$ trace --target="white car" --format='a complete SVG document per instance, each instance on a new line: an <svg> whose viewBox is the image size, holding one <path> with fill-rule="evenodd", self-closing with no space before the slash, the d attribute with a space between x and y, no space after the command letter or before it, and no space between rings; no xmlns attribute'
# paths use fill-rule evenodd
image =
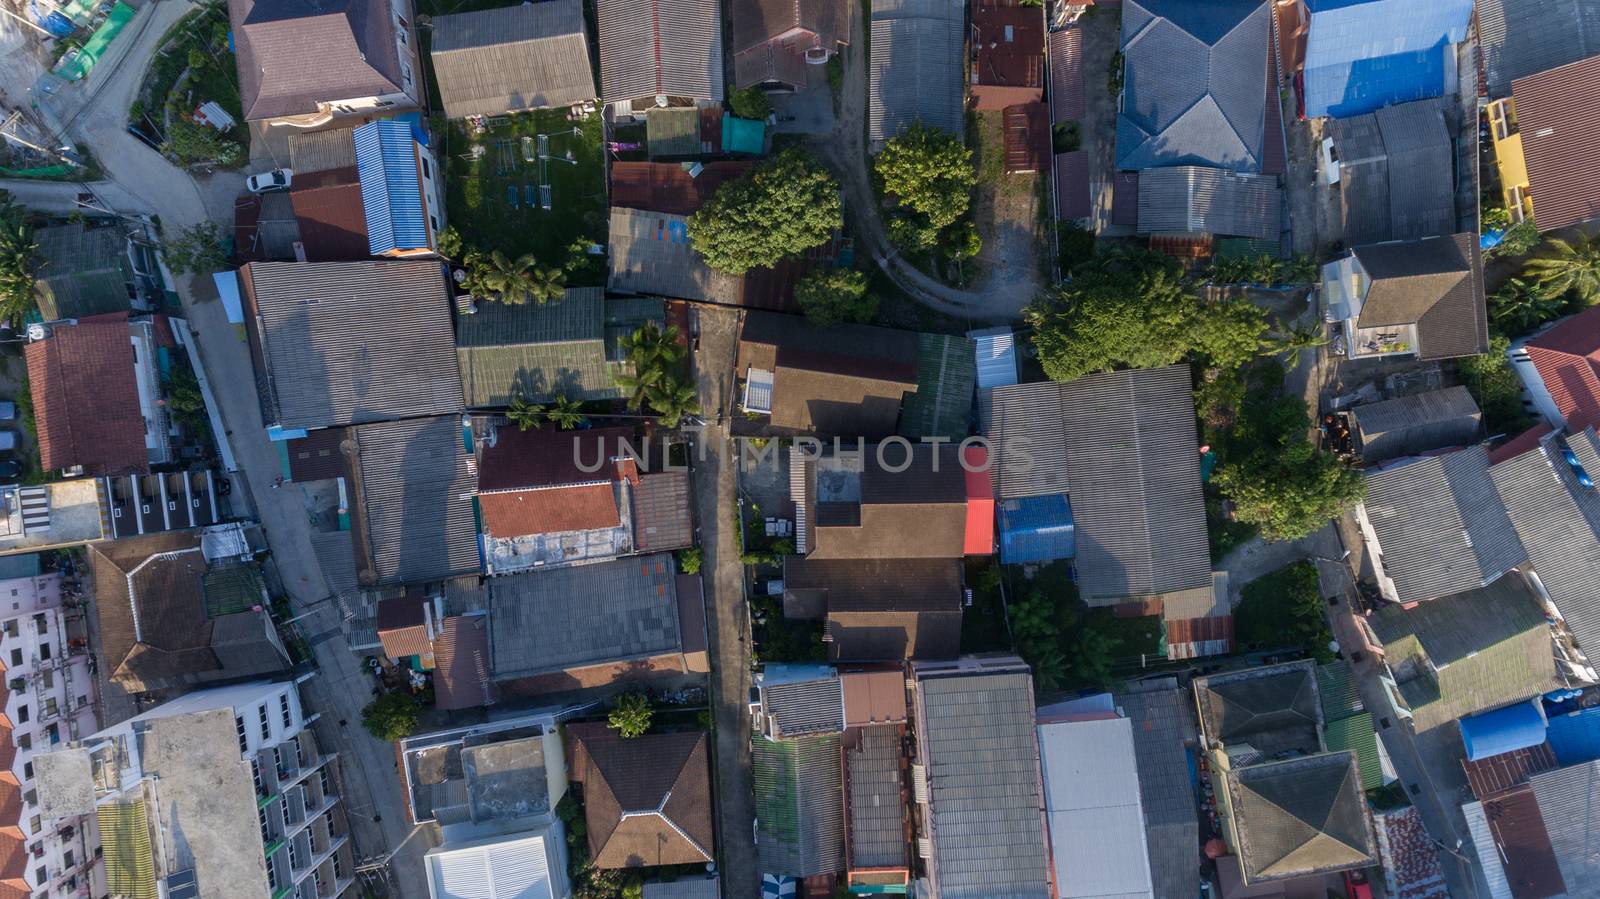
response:
<svg viewBox="0 0 1600 899"><path fill-rule="evenodd" d="M255 174L247 177L247 189L252 193L261 193L285 191L290 188L293 172L289 169L279 169Z"/></svg>

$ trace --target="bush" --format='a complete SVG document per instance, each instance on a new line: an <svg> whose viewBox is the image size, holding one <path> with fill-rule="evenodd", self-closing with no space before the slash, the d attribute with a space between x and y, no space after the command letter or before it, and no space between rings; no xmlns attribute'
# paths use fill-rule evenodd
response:
<svg viewBox="0 0 1600 899"><path fill-rule="evenodd" d="M362 710L362 725L377 739L387 742L394 742L409 736L415 731L418 722L419 704L415 696L408 692L396 691L383 694Z"/></svg>
<svg viewBox="0 0 1600 899"><path fill-rule="evenodd" d="M162 241L162 250L167 264L175 273L192 275L215 272L228 268L229 260L223 244L223 235L219 226L213 222L207 222L185 228L176 237Z"/></svg>
<svg viewBox="0 0 1600 899"><path fill-rule="evenodd" d="M1504 234L1500 243L1487 252L1491 257L1520 256L1530 253L1540 245L1542 239L1531 219L1526 220L1510 227Z"/></svg>
<svg viewBox="0 0 1600 899"><path fill-rule="evenodd" d="M1053 149L1056 154L1071 152L1079 149L1081 145L1081 136L1080 127L1077 122L1057 122L1052 127L1052 133Z"/></svg>
<svg viewBox="0 0 1600 899"><path fill-rule="evenodd" d="M678 551L677 556L678 563L681 573L689 575L697 574L701 571L704 561L703 549L697 546L693 546Z"/></svg>
<svg viewBox="0 0 1600 899"><path fill-rule="evenodd" d="M1485 354L1462 358L1458 363L1458 371L1464 384L1473 396L1484 416L1484 424L1488 433L1518 434L1535 424L1524 409L1522 403L1522 383L1507 358L1509 339L1504 336L1491 337L1489 351Z"/></svg>
<svg viewBox="0 0 1600 899"><path fill-rule="evenodd" d="M627 693L618 697L608 716L608 727L617 730L620 736L626 738L635 738L641 736L649 730L653 714L653 710L647 697L642 693Z"/></svg>
<svg viewBox="0 0 1600 899"><path fill-rule="evenodd" d="M730 92L727 97L728 104L734 115L740 118L762 120L766 119L771 114L771 104L768 95L758 85Z"/></svg>
<svg viewBox="0 0 1600 899"><path fill-rule="evenodd" d="M1075 223L1068 222L1058 225L1059 258L1061 274L1065 275L1070 274L1077 266L1094 258L1096 250L1095 233Z"/></svg>
<svg viewBox="0 0 1600 899"><path fill-rule="evenodd" d="M867 280L863 273L841 268L822 268L807 275L795 285L795 298L806 318L815 325L826 327L848 322L867 323L872 321L878 305L878 297L867 292Z"/></svg>
<svg viewBox="0 0 1600 899"><path fill-rule="evenodd" d="M1295 647L1320 662L1332 661L1333 657L1328 645L1333 638L1327 619L1315 565L1310 562L1298 562L1244 585L1240 604L1235 609L1236 638L1240 646L1265 649Z"/></svg>

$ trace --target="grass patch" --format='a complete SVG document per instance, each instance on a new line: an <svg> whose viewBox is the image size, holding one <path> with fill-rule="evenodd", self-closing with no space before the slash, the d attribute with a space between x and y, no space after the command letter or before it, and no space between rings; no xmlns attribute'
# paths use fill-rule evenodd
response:
<svg viewBox="0 0 1600 899"><path fill-rule="evenodd" d="M463 122L450 122L446 127L446 142L440 157L446 168L446 201L451 223L467 246L488 252L498 250L512 257L531 252L542 264L562 264L575 240L604 243L606 231L606 201L603 173L602 127L598 113L578 122L568 121L565 110L540 110L511 116L481 135L471 135ZM564 158L570 151L574 163L553 159L545 163L552 203L551 210L539 208L540 163L523 161L522 138L527 136L536 148L539 133L548 134L550 154ZM515 189L515 205L508 195Z"/></svg>
<svg viewBox="0 0 1600 899"><path fill-rule="evenodd" d="M1321 662L1331 661L1334 657L1328 647L1332 637L1320 591L1316 567L1310 562L1300 562L1277 570L1245 585L1242 591L1242 599L1234 612L1236 637L1240 649L1258 650L1297 647L1306 656Z"/></svg>

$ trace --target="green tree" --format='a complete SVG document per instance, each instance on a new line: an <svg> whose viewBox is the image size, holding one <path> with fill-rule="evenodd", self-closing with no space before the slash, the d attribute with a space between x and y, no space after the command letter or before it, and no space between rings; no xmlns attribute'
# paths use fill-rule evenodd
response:
<svg viewBox="0 0 1600 899"><path fill-rule="evenodd" d="M694 385L674 377L670 377L657 382L647 392L647 401L652 411L656 414L661 425L669 429L678 427L686 417L700 413L700 407L697 390Z"/></svg>
<svg viewBox="0 0 1600 899"><path fill-rule="evenodd" d="M625 738L633 738L641 736L648 731L651 725L653 710L647 697L643 693L635 692L619 695L608 715L608 726L618 731L619 735Z"/></svg>
<svg viewBox="0 0 1600 899"><path fill-rule="evenodd" d="M416 730L419 713L419 702L412 693L401 691L393 691L381 695L362 710L362 724L373 736L382 741L393 742L409 736Z"/></svg>
<svg viewBox="0 0 1600 899"><path fill-rule="evenodd" d="M1489 297L1488 316L1498 330L1509 335L1520 335L1562 315L1567 305L1564 297L1540 281L1516 277L1509 279Z"/></svg>
<svg viewBox="0 0 1600 899"><path fill-rule="evenodd" d="M1046 375L1055 380L1068 381L1093 373L1125 367L1156 367L1174 363L1196 354L1221 367L1234 367L1258 355L1266 327L1265 314L1247 300L1203 301L1190 290L1175 262L1155 254L1140 253L1096 259L1095 264L1079 266L1072 279L1023 310L1025 319L1033 328L1033 342Z"/></svg>
<svg viewBox="0 0 1600 899"><path fill-rule="evenodd" d="M226 168L233 168L243 164L246 160L243 147L238 143L223 136L213 128L195 123L181 116L173 116L162 148L183 165L209 163Z"/></svg>
<svg viewBox="0 0 1600 899"><path fill-rule="evenodd" d="M1286 334L1276 340L1273 345L1273 350L1283 353L1285 366L1290 369L1298 367L1302 353L1309 350L1314 350L1329 343L1324 329L1318 325L1296 325Z"/></svg>
<svg viewBox="0 0 1600 899"><path fill-rule="evenodd" d="M748 88L729 92L727 96L728 104L735 116L742 118L764 120L771 114L771 104L767 93L758 86L753 86Z"/></svg>
<svg viewBox="0 0 1600 899"><path fill-rule="evenodd" d="M521 431L526 431L536 428L545 418L546 413L544 407L537 404L530 404L522 396L518 395L512 397L506 413L507 419Z"/></svg>
<svg viewBox="0 0 1600 899"><path fill-rule="evenodd" d="M937 232L943 231L962 217L967 211L977 176L972 160L972 153L957 135L918 123L889 140L873 160L874 170L886 194L895 199L901 207L915 213L926 226Z"/></svg>
<svg viewBox="0 0 1600 899"><path fill-rule="evenodd" d="M677 551L677 559L681 573L690 575L697 574L701 571L704 563L704 553L702 547L693 546Z"/></svg>
<svg viewBox="0 0 1600 899"><path fill-rule="evenodd" d="M1509 339L1501 334L1491 337L1488 353L1461 358L1456 365L1462 381L1474 398L1483 414L1485 426L1489 433L1517 434L1532 426L1533 421L1524 410L1522 403L1522 383L1508 360Z"/></svg>
<svg viewBox="0 0 1600 899"><path fill-rule="evenodd" d="M1241 592L1241 600L1235 611L1235 627L1240 648L1265 649L1295 648L1320 662L1333 661L1329 646L1333 638L1327 619L1316 567L1312 562L1298 562L1270 573L1244 585Z"/></svg>
<svg viewBox="0 0 1600 899"><path fill-rule="evenodd" d="M33 310L35 302L35 284L37 271L41 262L34 231L27 219L25 210L15 205L8 193L0 190L0 319L12 321Z"/></svg>
<svg viewBox="0 0 1600 899"><path fill-rule="evenodd" d="M1263 537L1275 541L1299 539L1312 533L1357 503L1364 497L1366 483L1361 473L1302 438L1277 452L1264 449L1239 462L1220 465L1213 477L1214 486L1233 501L1238 520L1258 527Z"/></svg>
<svg viewBox="0 0 1600 899"><path fill-rule="evenodd" d="M167 408L175 420L191 432L196 432L208 427L205 405L196 374L192 369L185 366L174 368L163 384Z"/></svg>
<svg viewBox="0 0 1600 899"><path fill-rule="evenodd" d="M739 275L754 267L769 266L827 242L843 223L838 185L832 176L807 156L796 150L785 150L739 179L726 183L689 219L688 234L694 247L714 270Z"/></svg>
<svg viewBox="0 0 1600 899"><path fill-rule="evenodd" d="M837 268L823 268L808 274L795 285L795 297L806 318L814 324L826 327L846 322L865 323L873 321L879 298L868 293L866 276L863 272Z"/></svg>
<svg viewBox="0 0 1600 899"><path fill-rule="evenodd" d="M1592 305L1600 301L1600 233L1568 240L1559 238L1549 238L1547 253L1529 261L1523 272L1557 294L1571 292L1583 305Z"/></svg>
<svg viewBox="0 0 1600 899"><path fill-rule="evenodd" d="M487 256L468 256L481 266L476 276L469 274L468 279L499 302L510 305L520 305L530 302L543 305L562 298L565 290L565 276L561 269L542 266L530 253L511 259L498 249Z"/></svg>
<svg viewBox="0 0 1600 899"><path fill-rule="evenodd" d="M1533 220L1527 219L1505 230L1500 242L1488 251L1489 255L1494 257L1517 256L1528 254L1540 245L1542 239Z"/></svg>
<svg viewBox="0 0 1600 899"><path fill-rule="evenodd" d="M588 420L582 411L583 402L570 399L564 394L559 393L553 396L550 408L545 413L546 417L562 430L570 430L581 426Z"/></svg>
<svg viewBox="0 0 1600 899"><path fill-rule="evenodd" d="M162 251L168 265L174 272L188 275L212 273L228 268L230 261L224 246L224 239L222 229L214 222L205 222L182 229L175 237L162 242Z"/></svg>
<svg viewBox="0 0 1600 899"><path fill-rule="evenodd" d="M677 375L683 367L686 351L678 339L679 332L676 326L670 325L663 329L653 324L649 324L621 338L619 346L632 372L617 375L614 379L617 385L629 394L628 407L636 411L643 407L650 389L663 380Z"/></svg>

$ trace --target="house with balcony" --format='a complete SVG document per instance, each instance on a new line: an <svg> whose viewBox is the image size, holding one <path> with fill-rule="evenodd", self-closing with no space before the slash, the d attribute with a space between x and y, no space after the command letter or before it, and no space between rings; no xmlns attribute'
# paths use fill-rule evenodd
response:
<svg viewBox="0 0 1600 899"><path fill-rule="evenodd" d="M96 823L109 894L131 896L184 895L242 899L321 899L345 895L355 883L355 865L337 755L321 749L310 727L317 716L304 714L297 681L259 681L191 693L79 740L41 760L41 794L48 797L52 811L92 816Z"/></svg>
<svg viewBox="0 0 1600 899"><path fill-rule="evenodd" d="M55 816L41 800L36 760L61 745L97 730L93 680L81 610L66 592L59 572L41 573L36 555L22 563L31 574L0 580L0 598L10 596L10 609L0 616L0 663L6 683L0 713L0 769L11 774L0 781L0 881L21 891L16 895L48 896L105 893L104 877L95 850L93 817L83 814Z"/></svg>
<svg viewBox="0 0 1600 899"><path fill-rule="evenodd" d="M1476 233L1460 233L1449 236L1363 245L1322 267L1325 320L1340 327L1333 349L1353 360L1397 356L1433 360L1486 353L1489 339L1485 302L1482 258Z"/></svg>
<svg viewBox="0 0 1600 899"><path fill-rule="evenodd" d="M1531 218L1541 233L1568 228L1600 217L1600 175L1591 162L1600 151L1600 106L1591 99L1600 87L1600 54L1511 80L1510 95L1492 101L1487 108L1491 139L1501 183L1502 199L1513 223Z"/></svg>

